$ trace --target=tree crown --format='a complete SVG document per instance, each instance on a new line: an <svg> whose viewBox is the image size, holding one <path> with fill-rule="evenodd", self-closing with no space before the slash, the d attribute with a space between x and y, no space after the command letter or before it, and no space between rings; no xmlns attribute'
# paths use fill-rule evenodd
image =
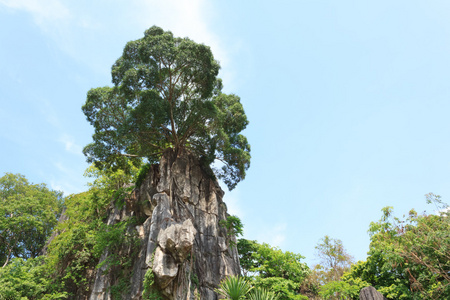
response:
<svg viewBox="0 0 450 300"><path fill-rule="evenodd" d="M91 89L88 93L86 102L82 109L88 120L94 127L93 143L86 146L83 151L89 162L94 162L99 168L122 168L128 165L126 161L144 157L151 161L156 161L167 148L172 148L178 153L189 151L195 154L209 166L216 160L222 161L223 166L215 172L232 190L243 177L250 164L250 147L245 136L239 134L249 124L239 97L233 94L229 95L222 93L222 82L217 76L220 68L219 63L215 60L209 47L194 42L187 38L175 38L172 33L154 26L146 31L143 38L127 43L121 56L112 67L112 77L113 87L103 87Z"/></svg>

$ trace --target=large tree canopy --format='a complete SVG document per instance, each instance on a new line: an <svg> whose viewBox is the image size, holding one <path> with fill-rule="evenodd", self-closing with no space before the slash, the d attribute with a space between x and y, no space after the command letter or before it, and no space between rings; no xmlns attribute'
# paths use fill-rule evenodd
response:
<svg viewBox="0 0 450 300"><path fill-rule="evenodd" d="M43 184L30 184L23 175L7 173L0 180L0 267L6 266L12 257L27 259L38 256L52 230L56 224L62 209L63 201L61 192L53 191L49 189Z"/></svg>
<svg viewBox="0 0 450 300"><path fill-rule="evenodd" d="M112 67L112 79L114 86L91 89L88 93L86 102L82 109L88 120L95 128L93 142L85 147L84 152L89 162L95 162L99 168L122 167L127 159L134 159L144 157L153 162L169 147L178 152L186 150L195 154L208 165L217 160L222 161L223 167L215 172L232 190L243 177L250 164L250 147L245 136L239 133L246 128L248 122L239 97L222 93L222 82L217 76L220 66L213 56L210 48L202 44L198 44L186 38L175 38L172 34L154 26L147 30L143 38L126 44L122 55Z"/></svg>

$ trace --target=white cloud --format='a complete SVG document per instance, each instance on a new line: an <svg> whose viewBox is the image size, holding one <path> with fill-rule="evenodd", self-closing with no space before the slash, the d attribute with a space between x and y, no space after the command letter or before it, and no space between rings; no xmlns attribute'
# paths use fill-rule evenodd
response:
<svg viewBox="0 0 450 300"><path fill-rule="evenodd" d="M66 174L66 175L70 175L72 173L70 169L66 167L60 162L55 162L54 165L59 171Z"/></svg>
<svg viewBox="0 0 450 300"><path fill-rule="evenodd" d="M284 242L286 238L286 234L287 224L285 223L278 223L271 227L270 229L262 230L258 237L257 241L262 241L267 243L272 246L274 246L281 247Z"/></svg>
<svg viewBox="0 0 450 300"><path fill-rule="evenodd" d="M48 0L44 1L36 0L0 0L0 4L12 9L24 10L30 13L37 24L44 27L50 22L59 22L70 19L70 13L68 9L58 0Z"/></svg>
<svg viewBox="0 0 450 300"><path fill-rule="evenodd" d="M64 144L65 150L73 154L82 155L82 146L76 144L75 139L71 136L67 134L63 134L59 139L58 141Z"/></svg>
<svg viewBox="0 0 450 300"><path fill-rule="evenodd" d="M58 117L58 113L57 111L49 100L45 99L35 99L35 100L40 102L41 106L40 107L40 111L44 116L47 122L57 129L61 129L62 127Z"/></svg>
<svg viewBox="0 0 450 300"><path fill-rule="evenodd" d="M73 167L72 165L68 166L60 161L53 162L53 167L57 170L52 172L52 174L59 174L56 176L52 176L46 181L50 183L51 188L55 190L63 191L65 195L82 192L85 189L86 183L79 175L79 168Z"/></svg>
<svg viewBox="0 0 450 300"><path fill-rule="evenodd" d="M142 36L142 31L154 25L173 32L175 36L188 37L196 42L210 46L215 58L219 61L222 67L220 74L224 81L225 85L229 87L233 79L233 73L230 66L230 51L235 52L240 46L236 44L232 45L221 40L219 36L210 30L216 12L211 2L204 0L193 0L189 1L173 0L160 1L156 0L133 0L123 4L123 9L119 15L110 16L94 6L92 10L86 10L84 2L66 2L59 0L0 0L0 4L10 9L26 11L30 14L35 22L43 32L53 39L62 50L77 60L82 61L92 67L96 60L84 56L89 55L82 46L84 41L79 41L86 36L104 35L106 31L113 31L122 28L131 34L138 31Z"/></svg>
<svg viewBox="0 0 450 300"><path fill-rule="evenodd" d="M133 2L137 9L135 10L137 22L143 27L148 28L153 25L157 25L165 30L170 30L175 36L188 37L198 43L202 43L210 47L214 55L215 59L219 61L222 67L221 76L225 83L231 81L232 73L226 70L229 65L229 56L227 50L230 50L223 43L219 37L210 30L211 26L211 21L214 17L214 9L209 1L203 0L193 0L189 1L169 0L165 1L153 0L135 0Z"/></svg>
<svg viewBox="0 0 450 300"><path fill-rule="evenodd" d="M438 215L448 213L450 214L450 206L439 210L435 210L435 214Z"/></svg>
<svg viewBox="0 0 450 300"><path fill-rule="evenodd" d="M59 180L55 181L56 180L51 180L50 182L50 186L52 190L61 191L63 192L65 196L69 196L68 195L77 193L81 192L81 190L75 186L67 182L63 182Z"/></svg>
<svg viewBox="0 0 450 300"><path fill-rule="evenodd" d="M235 215L241 218L244 216L243 212L239 204L240 200L239 193L238 189L236 189L231 192L230 191L226 191L223 199L227 206L227 210L230 215ZM221 187L225 186L221 181Z"/></svg>

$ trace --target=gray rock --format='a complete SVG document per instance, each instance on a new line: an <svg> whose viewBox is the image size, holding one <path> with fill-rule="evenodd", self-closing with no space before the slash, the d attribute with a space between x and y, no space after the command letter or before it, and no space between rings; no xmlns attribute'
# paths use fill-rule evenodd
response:
<svg viewBox="0 0 450 300"><path fill-rule="evenodd" d="M190 252L192 248L196 232L191 220L187 219L181 224L173 224L165 229L160 231L158 237L158 243L163 251L171 254L174 259L179 263L182 263Z"/></svg>
<svg viewBox="0 0 450 300"><path fill-rule="evenodd" d="M99 268L96 274L95 282L90 295L89 300L110 300L111 298L109 291L110 285L110 281L108 276L104 276L104 272L106 271L108 265L104 265L100 268ZM107 252L103 253L100 259L100 262L104 261L108 256L108 252L106 251Z"/></svg>
<svg viewBox="0 0 450 300"><path fill-rule="evenodd" d="M373 287L371 286L363 288L360 292L360 300L388 300L384 296Z"/></svg>
<svg viewBox="0 0 450 300"><path fill-rule="evenodd" d="M160 247L157 247L154 257L153 266L153 271L155 275L157 281L161 289L165 289L168 285L176 276L178 272L178 265L172 256L162 251Z"/></svg>
<svg viewBox="0 0 450 300"><path fill-rule="evenodd" d="M152 213L150 230L147 247L146 256L146 261L148 268L150 265L150 261L153 254L156 248L158 236L161 229L165 229L172 221L173 223L172 215L170 211L171 209L170 200L167 194L163 193L159 193L154 195L152 201L155 205L155 208Z"/></svg>
<svg viewBox="0 0 450 300"><path fill-rule="evenodd" d="M163 154L159 165L152 166L140 187L134 190L126 206L121 209L111 207L108 224L113 224L133 216L147 218L143 224L131 228L141 240L141 248L133 260L130 290L122 299L142 299L144 274L149 270L153 272L160 292L167 300L192 300L196 299L209 300L218 299L215 289L223 278L227 276L240 274L239 260L236 247L230 247L230 239L225 228L219 224L228 217L227 208L222 200L224 193L216 181L207 175L200 163L194 156L186 152L177 155L169 149ZM103 273L99 269L95 275L95 282L91 288L91 299L110 299L108 288L113 284L114 274ZM108 253L104 253L101 259L106 259ZM127 255L126 249L122 252Z"/></svg>

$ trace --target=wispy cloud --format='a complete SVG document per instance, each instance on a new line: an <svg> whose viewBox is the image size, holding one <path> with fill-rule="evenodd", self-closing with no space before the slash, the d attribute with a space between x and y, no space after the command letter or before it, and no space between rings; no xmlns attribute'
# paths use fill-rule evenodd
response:
<svg viewBox="0 0 450 300"><path fill-rule="evenodd" d="M210 47L215 57L220 63L222 67L221 74L225 82L231 79L231 72L226 71L229 65L229 58L228 47L223 42L218 35L211 31L211 20L213 20L215 11L210 2L205 0L180 1L174 0L161 1L157 0L135 0L133 2L136 7L136 19L142 26L147 28L153 25L161 26L164 30L169 30L173 32L175 36L188 37L198 43L202 43Z"/></svg>
<svg viewBox="0 0 450 300"><path fill-rule="evenodd" d="M44 117L47 122L54 127L58 129L61 129L62 127L61 123L58 117L58 113L51 102L49 100L45 99L35 99L41 103L40 111Z"/></svg>
<svg viewBox="0 0 450 300"><path fill-rule="evenodd" d="M228 213L231 215L235 215L241 218L245 215L244 214L240 206L239 201L240 203L239 191L240 190L236 189L231 192L228 191L227 190L223 199L227 206ZM221 181L221 186L226 186L222 183Z"/></svg>
<svg viewBox="0 0 450 300"><path fill-rule="evenodd" d="M81 192L81 190L77 187L67 182L66 182L59 180L52 180L51 179L50 184L51 189L58 191L62 191L63 192L65 196L72 194Z"/></svg>
<svg viewBox="0 0 450 300"><path fill-rule="evenodd" d="M62 143L64 146L66 151L67 151L73 154L82 155L82 146L81 146L75 142L75 139L71 136L65 133L60 137L58 141Z"/></svg>
<svg viewBox="0 0 450 300"><path fill-rule="evenodd" d="M126 10L122 14L130 16L129 22L121 25L131 32L138 30L140 31L153 25L157 25L173 32L175 36L188 37L197 42L210 46L216 59L220 62L222 69L220 75L226 83L232 81L233 73L230 66L230 56L237 46L226 43L216 34L211 30L215 12L213 5L209 0L193 0L189 1L169 0L164 1L154 0L132 0L127 3ZM105 14L78 8L75 3L58 0L0 0L0 5L10 9L24 11L30 14L41 30L56 42L60 48L73 58L83 61L92 67L93 61L83 56L87 54L80 45L80 37L91 36L93 32L97 34L105 34L105 30L113 31L116 25L110 23L116 20ZM84 32L81 36L79 31Z"/></svg>
<svg viewBox="0 0 450 300"><path fill-rule="evenodd" d="M261 241L265 242L271 245L272 246L276 246L281 247L284 242L286 238L286 234L287 224L283 222L284 223L280 223L273 225L270 229L262 230L261 231L260 235L258 236L258 240Z"/></svg>
<svg viewBox="0 0 450 300"><path fill-rule="evenodd" d="M63 191L66 196L73 193L77 193L81 192L86 189L86 181L79 176L80 172L79 168L66 164L61 161L57 161L52 164L55 170L51 174L59 174L56 176L52 175L47 180L50 184L51 188L55 190Z"/></svg>
<svg viewBox="0 0 450 300"><path fill-rule="evenodd" d="M44 1L36 0L0 0L0 4L1 4L11 9L22 10L26 11L32 15L37 25L41 26L46 29L50 22L61 22L70 19L70 13L68 9L58 0L48 0Z"/></svg>

